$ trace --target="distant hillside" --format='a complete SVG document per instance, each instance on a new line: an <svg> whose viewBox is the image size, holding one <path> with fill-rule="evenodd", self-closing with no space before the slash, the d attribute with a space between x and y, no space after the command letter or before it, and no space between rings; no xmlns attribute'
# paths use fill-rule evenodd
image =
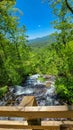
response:
<svg viewBox="0 0 73 130"><path fill-rule="evenodd" d="M28 45L32 47L38 47L47 46L47 45L52 43L55 42L55 37L51 35L48 35L43 37L30 40L29 39Z"/></svg>

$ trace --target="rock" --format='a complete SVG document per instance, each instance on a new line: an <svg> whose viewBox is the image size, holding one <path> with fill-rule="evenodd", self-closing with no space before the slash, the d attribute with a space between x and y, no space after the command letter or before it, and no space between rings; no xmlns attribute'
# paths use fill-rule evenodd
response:
<svg viewBox="0 0 73 130"><path fill-rule="evenodd" d="M55 100L54 103L54 105L60 105L59 101Z"/></svg>
<svg viewBox="0 0 73 130"><path fill-rule="evenodd" d="M54 81L55 80L55 76L49 75L43 75L43 77L45 80L49 80Z"/></svg>
<svg viewBox="0 0 73 130"><path fill-rule="evenodd" d="M51 87L52 83L52 81L46 81L45 84L46 87Z"/></svg>

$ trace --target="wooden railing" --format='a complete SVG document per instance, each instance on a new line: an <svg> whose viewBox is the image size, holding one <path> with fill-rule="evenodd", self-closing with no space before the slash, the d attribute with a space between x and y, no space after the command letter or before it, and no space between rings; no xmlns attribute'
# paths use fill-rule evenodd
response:
<svg viewBox="0 0 73 130"><path fill-rule="evenodd" d="M26 98L25 96L19 106L0 106L0 116L3 117L8 117L8 120L0 120L0 130L10 130L8 129L13 130L17 129L20 130L29 129L33 130L31 129L37 130L35 129L41 130L39 129L48 130L73 130L73 106L66 106L68 105L64 106L37 106L37 104L35 98L32 96L26 96ZM66 118L70 120L64 121L50 121L42 120L42 118ZM10 117L19 117L17 118L23 117L23 121L19 121L11 120Z"/></svg>

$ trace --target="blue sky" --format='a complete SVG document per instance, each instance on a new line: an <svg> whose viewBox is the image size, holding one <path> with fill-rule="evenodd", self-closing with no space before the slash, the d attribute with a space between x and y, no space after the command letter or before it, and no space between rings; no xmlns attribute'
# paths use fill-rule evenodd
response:
<svg viewBox="0 0 73 130"><path fill-rule="evenodd" d="M53 22L54 16L52 14L52 10L49 8L48 3L48 2L43 3L42 1L44 0L18 0L17 0L16 4L16 8L19 8L23 13L22 17L21 15L20 18L20 25L25 25L27 30L26 34L29 36L29 39L33 39L37 37L41 37L49 34L53 32L54 31L53 27L50 23L52 20ZM48 0L45 0L46 1Z"/></svg>

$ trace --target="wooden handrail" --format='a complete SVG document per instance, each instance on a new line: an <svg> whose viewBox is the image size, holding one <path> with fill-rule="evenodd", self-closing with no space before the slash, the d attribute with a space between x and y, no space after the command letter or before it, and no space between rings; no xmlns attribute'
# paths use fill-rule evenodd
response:
<svg viewBox="0 0 73 130"><path fill-rule="evenodd" d="M0 127L11 128L15 128L20 129L18 128L23 129L33 129L31 128L36 129L46 129L55 128L56 129L60 127L60 125L65 124L63 125L69 124L67 125L72 125L73 122L69 121L62 121L64 122L60 121L41 121L41 126L39 125L40 126L36 125L28 125L27 121L0 121Z"/></svg>
<svg viewBox="0 0 73 130"><path fill-rule="evenodd" d="M40 130L40 129L57 130L73 130L73 121L68 121L70 120L64 121L41 121L40 118L73 118L73 106L66 106L68 105L64 106L36 106L37 104L35 98L32 96L28 96L24 97L19 106L0 106L0 116L3 117L22 117L26 118L27 121L17 121L7 120L9 121L1 120L0 123L0 128L5 129L3 130L7 129L7 130L11 128L12 130L19 129L32 129L30 130L34 129L34 130L38 129Z"/></svg>
<svg viewBox="0 0 73 130"><path fill-rule="evenodd" d="M9 117L13 116L11 117L22 117L34 119L37 118L73 118L73 106L35 106L33 107L34 106L30 107L14 106L1 106L0 109L0 116L4 116L5 118L5 116Z"/></svg>

